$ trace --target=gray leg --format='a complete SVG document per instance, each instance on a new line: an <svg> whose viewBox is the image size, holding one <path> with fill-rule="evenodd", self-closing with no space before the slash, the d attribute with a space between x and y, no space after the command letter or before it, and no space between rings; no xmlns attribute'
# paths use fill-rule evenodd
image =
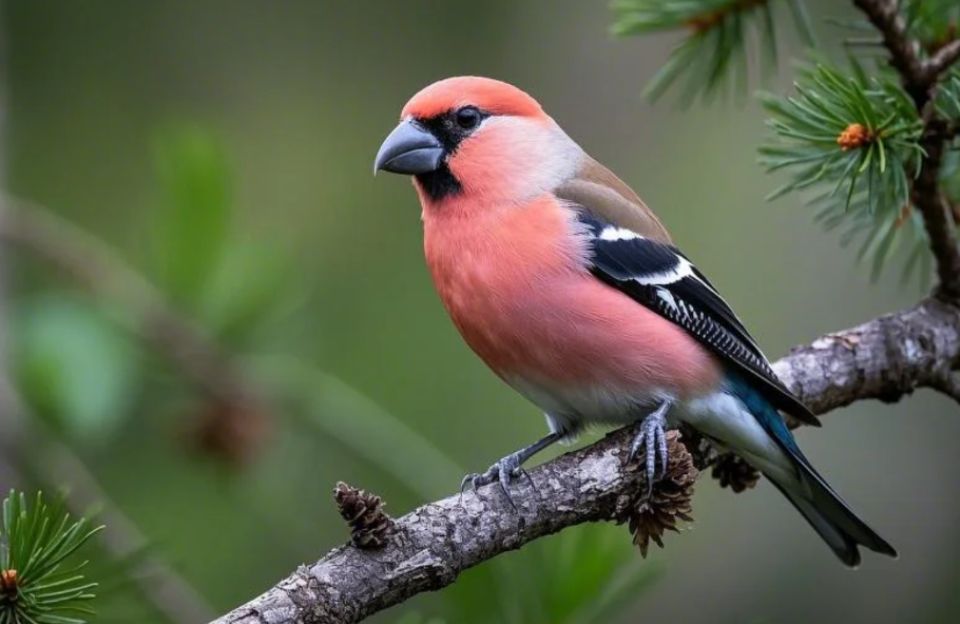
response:
<svg viewBox="0 0 960 624"><path fill-rule="evenodd" d="M521 465L535 454L561 439L561 433L551 433L536 442L513 453L501 459L492 465L488 470L481 474L473 473L466 475L461 482L461 494L467 487L472 485L474 489L498 481L505 496L512 507L516 510L516 506L509 492L509 485L515 477L522 474L531 479Z"/></svg>
<svg viewBox="0 0 960 624"><path fill-rule="evenodd" d="M657 477L657 459L659 458L661 466L661 476L666 473L668 461L668 453L665 433L666 429L666 415L674 402L668 399L663 401L658 407L640 422L639 429L631 445L629 457L632 461L643 447L645 454L645 465L648 497L652 490L653 484Z"/></svg>

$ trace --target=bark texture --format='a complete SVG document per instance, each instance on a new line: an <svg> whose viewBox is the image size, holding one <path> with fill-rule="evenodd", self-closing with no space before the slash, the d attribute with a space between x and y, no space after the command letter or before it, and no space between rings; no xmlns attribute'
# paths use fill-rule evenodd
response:
<svg viewBox="0 0 960 624"><path fill-rule="evenodd" d="M887 402L896 401L921 386L946 391L944 384L951 383L955 374L953 370L960 362L960 311L954 306L935 299L928 299L914 307L897 313L882 316L854 328L825 335L808 345L794 348L789 355L774 363L773 367L780 378L814 413L821 414L863 399L877 399Z"/></svg>
<svg viewBox="0 0 960 624"><path fill-rule="evenodd" d="M494 485L463 496L462 503L456 495L421 507L396 520L396 533L384 549L374 552L347 545L335 549L312 565L305 565L265 593L219 619L213 624L319 624L355 622L421 592L439 589L453 582L463 570L545 535L579 524L620 518L644 481L640 473L625 467L626 450L633 432L623 428L589 447L573 451L530 471L536 490L521 478L512 493L520 513L514 513ZM823 336L807 346L799 347L773 365L787 386L819 414L869 397L892 402L924 386L944 390L944 383L952 379L952 368L960 359L960 309L932 299L904 311L884 316L859 326Z"/></svg>
<svg viewBox="0 0 960 624"><path fill-rule="evenodd" d="M624 511L643 484L642 472L624 469L627 445L632 433L622 429L591 446L567 454L529 471L536 490L524 478L515 482L512 493L518 512L514 512L496 487L490 486L425 505L396 520L396 531L390 542L380 551L361 550L349 544L335 549L312 565L303 566L266 593L215 622L219 624L352 623L421 592L439 589L453 582L462 571L506 551L513 550L534 539L557 532L566 527L592 521L611 520Z"/></svg>
<svg viewBox="0 0 960 624"><path fill-rule="evenodd" d="M911 201L922 214L931 249L936 261L938 280L937 295L941 298L955 303L960 302L960 251L956 245L955 228L949 203L940 187L939 176L946 143L952 136L954 131L933 105L939 77L960 57L960 40L949 41L928 59L921 56L922 45L908 33L907 24L897 0L853 0L855 4L879 32L890 57L889 62L898 72L905 91L910 95L923 122L923 130L920 143L925 155L921 160L920 172L911 189Z"/></svg>

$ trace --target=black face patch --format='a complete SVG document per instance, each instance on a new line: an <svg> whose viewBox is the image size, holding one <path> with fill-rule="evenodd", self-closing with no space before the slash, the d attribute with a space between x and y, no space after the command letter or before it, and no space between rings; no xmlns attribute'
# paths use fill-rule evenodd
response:
<svg viewBox="0 0 960 624"><path fill-rule="evenodd" d="M445 161L458 149L461 142L472 134L490 114L476 107L468 105L457 109L450 110L430 118L417 118L418 122L431 132L442 144L445 154L444 162L434 171L415 176L424 190L434 201L459 193L463 187L450 170Z"/></svg>
<svg viewBox="0 0 960 624"><path fill-rule="evenodd" d="M432 200L436 201L448 196L459 194L462 190L462 186L450 170L445 162L437 170L423 174L417 174L415 177L423 189Z"/></svg>

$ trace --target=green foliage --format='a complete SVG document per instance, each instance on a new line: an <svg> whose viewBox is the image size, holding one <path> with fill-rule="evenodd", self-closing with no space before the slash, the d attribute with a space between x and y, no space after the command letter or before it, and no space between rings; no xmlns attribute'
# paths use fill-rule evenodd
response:
<svg viewBox="0 0 960 624"><path fill-rule="evenodd" d="M955 0L902 0L901 5L901 11L905 18L909 31L921 42L928 52L949 41L956 34L956 30L960 24L960 4Z"/></svg>
<svg viewBox="0 0 960 624"><path fill-rule="evenodd" d="M103 527L91 527L87 519L72 521L69 515L56 507L51 507L44 502L41 493L37 494L32 505L28 505L25 494L12 491L3 502L0 523L0 569L4 574L4 584L0 599L0 624L84 624L92 613L89 603L94 597L93 591L98 585L88 581L81 572L86 562L70 563L71 556Z"/></svg>
<svg viewBox="0 0 960 624"><path fill-rule="evenodd" d="M559 624L582 624L609 621L632 603L659 578L661 570L655 563L642 559L630 543L624 527L605 525L581 526L546 542L536 544L522 565L501 564L500 574L504 577L505 592L511 591L522 600L514 599L512 617L504 620L521 624L527 622L549 622Z"/></svg>
<svg viewBox="0 0 960 624"><path fill-rule="evenodd" d="M944 79L936 95L935 103L938 113L955 124L960 123L960 71L954 70Z"/></svg>
<svg viewBox="0 0 960 624"><path fill-rule="evenodd" d="M163 195L163 205L158 224L153 231L153 243L159 284L179 303L194 303L216 266L224 247L231 214L230 176L224 151L218 140L209 132L199 127L185 125L159 132L154 143L154 160Z"/></svg>
<svg viewBox="0 0 960 624"><path fill-rule="evenodd" d="M624 528L608 524L581 525L551 537L527 544L520 553L502 555L483 565L466 572L457 583L444 591L445 620L467 624L549 622L553 624L581 624L614 621L636 604L661 576L662 567L653 561L642 559L630 543Z"/></svg>
<svg viewBox="0 0 960 624"><path fill-rule="evenodd" d="M769 68L776 68L777 46L772 2L768 0L618 0L613 5L616 17L613 27L614 33L621 36L644 34L666 30L685 29L690 32L683 41L675 47L665 65L658 71L645 88L645 95L656 100L683 77L685 83L682 89L681 101L688 102L700 95L705 101L732 81L738 93L746 92L749 68L747 47L752 36ZM802 0L786 0L798 32L805 43L812 44L814 35Z"/></svg>
<svg viewBox="0 0 960 624"><path fill-rule="evenodd" d="M225 149L215 134L198 124L166 128L157 132L154 149L157 178L162 192L162 201L153 235L153 251L156 279L166 295L181 308L197 316L221 338L236 345L248 342L257 329L274 314L281 305L290 302L294 281L290 276L294 274L289 256L275 246L258 241L238 241L231 234L230 227L235 208L232 198L232 175Z"/></svg>
<svg viewBox="0 0 960 624"><path fill-rule="evenodd" d="M921 123L911 102L896 83L884 77L869 77L855 62L849 75L824 63L800 69L795 88L797 95L783 98L764 93L760 99L772 118L768 122L776 138L760 148L761 162L769 172L785 169L791 173L790 181L772 193L770 199L794 191L816 188L820 191L811 202L818 208L817 219L830 229L845 225L844 243L865 233L860 256L870 253L873 257L873 276L877 275L903 230L912 230L914 241L922 241L922 225L910 217L909 194L911 180L918 171L922 151L918 143Z"/></svg>
<svg viewBox="0 0 960 624"><path fill-rule="evenodd" d="M845 42L863 58L876 58L870 77L853 56L847 73L825 62L799 69L795 96L782 98L769 94L760 94L776 138L760 148L761 162L769 173L783 169L790 173L790 181L775 191L770 198L797 191L813 190L809 203L817 209L816 218L827 230L842 228L841 244L861 240L858 258L871 257L871 275L876 279L888 257L899 247L905 250L904 282L917 272L924 284L929 273L930 261L923 222L911 205L909 192L923 155L918 143L922 124L912 101L901 88L899 77L891 70L881 38L866 18L831 21L860 35ZM649 95L656 98L683 77L686 81L681 97L689 102L699 94L705 99L729 82L745 86L748 67L747 40L751 29L761 48L758 57L776 60L777 45L771 8L777 3L766 0L619 0L614 6L617 16L613 31L626 35L684 28L690 32L646 88ZM910 34L928 57L955 37L960 23L960 5L954 0L905 0L900 7ZM949 122L960 125L960 70L953 68L941 82L935 96L936 111ZM948 195L955 203L960 196L960 162L948 151L941 177ZM801 36L808 43L813 40L803 1L786 1Z"/></svg>
<svg viewBox="0 0 960 624"><path fill-rule="evenodd" d="M446 624L443 619L433 617L429 618L417 612L409 612L399 618L396 622L396 624Z"/></svg>
<svg viewBox="0 0 960 624"><path fill-rule="evenodd" d="M956 205L960 199L960 150L953 149L945 153L942 165L940 182L948 199Z"/></svg>
<svg viewBox="0 0 960 624"><path fill-rule="evenodd" d="M14 352L14 371L21 393L33 409L59 423L68 434L85 442L108 443L130 405L140 376L138 352L131 343L101 311L86 300L62 295L40 295L18 301L11 318Z"/></svg>
<svg viewBox="0 0 960 624"><path fill-rule="evenodd" d="M960 129L960 70L954 68L944 79L937 93L935 103L938 113L954 127L954 136L948 145L949 149L945 151L940 172L940 183L949 201L954 205L960 205L960 150L958 144L958 129Z"/></svg>
<svg viewBox="0 0 960 624"><path fill-rule="evenodd" d="M258 331L296 307L305 295L306 285L299 281L290 256L276 246L261 241L238 243L231 240L226 246L219 263L215 268L199 301L197 314L224 341L236 347L255 347Z"/></svg>
<svg viewBox="0 0 960 624"><path fill-rule="evenodd" d="M352 453L378 467L400 481L413 492L428 500L450 490L466 471L416 431L341 380L298 358L281 356L260 356L246 359L246 364L271 393L278 397L287 397L286 411L295 421L299 430L318 439L335 440L350 449ZM402 454L395 452L397 448L405 449Z"/></svg>

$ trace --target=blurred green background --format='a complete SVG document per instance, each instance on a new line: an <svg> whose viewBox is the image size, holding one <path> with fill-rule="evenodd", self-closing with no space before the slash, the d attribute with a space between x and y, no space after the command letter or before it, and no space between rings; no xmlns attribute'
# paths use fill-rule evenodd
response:
<svg viewBox="0 0 960 624"><path fill-rule="evenodd" d="M543 434L543 417L485 369L460 340L432 290L422 259L419 208L408 180L370 174L373 156L410 94L439 77L477 73L510 81L531 92L583 147L626 179L663 218L681 247L705 269L770 354L916 301L920 287L898 285L894 269L875 283L833 234L823 234L797 196L766 204L762 197L777 184L755 164L764 118L753 101L682 110L668 99L653 106L641 98L642 84L666 58L674 36L614 40L607 2L552 1L430 2L30 2L3 2L3 145L7 187L103 240L224 350L237 358L240 377L262 404L229 405L203 392L157 341L139 339L140 312L111 296L95 297L28 253L6 252L9 367L29 412L27 457L46 461L44 438L62 441L82 460L115 506L137 526L151 546L128 561L110 564L109 545L91 554L105 579L96 622L187 622L185 613L222 612L246 600L348 537L331 501L331 486L341 479L383 495L394 514L455 491L460 478ZM800 431L799 440L812 460L856 509L901 551L897 562L868 555L860 571L846 571L770 485L734 496L706 478L699 483L694 526L644 562L621 526L577 527L470 571L449 590L419 597L373 619L379 622L636 622L951 622L960 610L960 503L955 495L960 427L954 405L922 391L899 405L865 403L828 415L822 431ZM166 582L141 559L166 562L198 596L181 617L161 613L146 595ZM846 15L846 5L821 1L813 14L828 49L840 38L819 18ZM790 37L785 37L781 73L766 85L783 90L790 84ZM32 477L0 471L0 487ZM77 490L68 468L58 485Z"/></svg>

